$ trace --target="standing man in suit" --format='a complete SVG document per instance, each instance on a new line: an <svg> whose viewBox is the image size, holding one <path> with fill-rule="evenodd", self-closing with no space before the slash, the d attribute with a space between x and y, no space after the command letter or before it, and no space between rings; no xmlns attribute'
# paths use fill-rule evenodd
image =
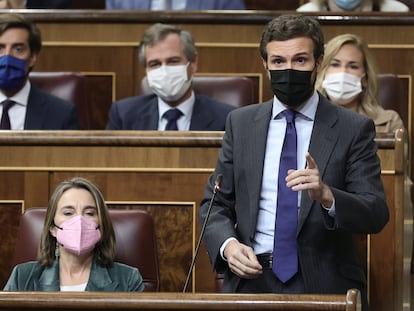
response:
<svg viewBox="0 0 414 311"><path fill-rule="evenodd" d="M111 130L181 130L204 131L224 131L226 115L235 107L217 101L204 95L195 94L192 88L192 77L197 69L197 53L193 38L189 32L170 25L158 23L146 30L139 46L139 60L146 70L147 83L154 94L131 97L121 100L112 104L109 114L109 119L106 129Z"/></svg>
<svg viewBox="0 0 414 311"><path fill-rule="evenodd" d="M218 174L222 174L222 183L213 203L204 238L209 257L216 271L224 274L223 291L228 292L271 293L345 294L348 289L357 288L362 292L363 310L368 310L366 280L353 237L354 233L372 234L380 231L390 219L380 176L380 163L376 153L375 128L372 120L331 103L314 89L316 75L323 57L324 43L322 30L315 19L299 15L281 15L268 23L262 35L260 49L264 67L268 73L274 95L273 99L262 104L243 107L231 112L228 117L224 136L215 171L209 179L200 210L200 219L204 223ZM282 159L293 129L296 129L296 152L289 155L295 158L295 163L287 167ZM290 213L290 219L281 214L282 211ZM284 116L293 114L293 121ZM294 200L286 204L287 198ZM284 232L277 231L284 226Z"/></svg>
<svg viewBox="0 0 414 311"><path fill-rule="evenodd" d="M129 1L121 0L106 0L106 9L115 10L187 10L245 10L245 5L243 0L127 0Z"/></svg>
<svg viewBox="0 0 414 311"><path fill-rule="evenodd" d="M79 124L77 112L75 106L71 103L46 93L33 86L28 78L30 73L35 65L42 46L41 39L41 35L37 27L23 16L18 14L0 14L0 111L2 118L2 129L23 130L54 130L79 129ZM7 125L3 125L4 119L7 119Z"/></svg>

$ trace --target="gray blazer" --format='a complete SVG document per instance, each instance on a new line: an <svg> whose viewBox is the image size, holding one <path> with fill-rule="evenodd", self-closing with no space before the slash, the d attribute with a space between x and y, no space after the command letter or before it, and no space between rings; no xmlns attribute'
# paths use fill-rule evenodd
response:
<svg viewBox="0 0 414 311"><path fill-rule="evenodd" d="M144 289L143 279L137 268L135 268L119 263L114 263L109 267L105 267L101 266L94 261L92 267L87 285L85 291L113 292L142 292ZM32 261L15 266L7 283L3 289L7 291L60 291L59 272L59 266L57 260L49 267L42 266L36 261Z"/></svg>
<svg viewBox="0 0 414 311"><path fill-rule="evenodd" d="M299 215L297 236L299 263L307 293L327 294L332 293L345 294L348 288L359 288L366 302L366 280L353 237L353 233L378 233L389 220L389 215L382 184L380 163L376 153L375 128L372 120L331 103L321 95L319 101L310 142L309 151L317 163L323 182L330 186L335 198L336 215L333 219L321 205L310 199L306 191L302 192ZM272 112L272 100L265 103L243 107L230 112L226 125L226 129L214 174L210 177L200 209L200 217L202 224L205 218L217 174L223 174L221 189L216 197L205 232L204 240L210 260L216 271L225 273L223 288L224 292L235 292L240 279L228 269L227 263L220 257L219 248L228 237L237 237L241 243L252 246L255 234L258 213L267 135Z"/></svg>

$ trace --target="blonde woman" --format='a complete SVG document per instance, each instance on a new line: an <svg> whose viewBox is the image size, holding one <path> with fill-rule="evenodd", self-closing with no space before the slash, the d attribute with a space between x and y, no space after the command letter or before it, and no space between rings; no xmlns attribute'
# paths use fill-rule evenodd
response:
<svg viewBox="0 0 414 311"><path fill-rule="evenodd" d="M402 120L396 111L392 110L385 110L378 101L377 96L378 88L377 75L377 71L374 60L366 43L359 36L352 34L343 34L332 38L326 45L325 50L325 54L316 83L316 89L324 95L333 103L341 105L349 109L369 117L374 120L377 132L392 132L400 128L404 128Z"/></svg>

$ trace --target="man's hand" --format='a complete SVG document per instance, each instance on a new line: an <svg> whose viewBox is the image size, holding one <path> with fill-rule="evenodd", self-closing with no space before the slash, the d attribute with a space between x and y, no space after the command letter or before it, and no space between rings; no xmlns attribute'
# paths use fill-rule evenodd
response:
<svg viewBox="0 0 414 311"><path fill-rule="evenodd" d="M256 256L253 251L253 249L241 243L236 240L231 240L227 245L224 251L224 255L228 262L229 267L232 272L241 278L250 279L254 279L262 274L262 267L258 261Z"/></svg>
<svg viewBox="0 0 414 311"><path fill-rule="evenodd" d="M287 186L294 190L294 191L307 190L311 199L315 200L321 203L324 207L329 208L332 206L334 199L333 195L329 187L325 184L321 180L318 168L314 160L307 151L306 156L307 165L305 169L291 170L288 171L288 175L286 178Z"/></svg>

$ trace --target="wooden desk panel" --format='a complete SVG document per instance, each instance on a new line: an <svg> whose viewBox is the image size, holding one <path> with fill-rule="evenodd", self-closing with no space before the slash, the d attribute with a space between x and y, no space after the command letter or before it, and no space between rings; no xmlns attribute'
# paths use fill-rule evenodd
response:
<svg viewBox="0 0 414 311"><path fill-rule="evenodd" d="M14 202L13 209L6 214L15 217L25 208L47 206L47 201L54 188L61 180L77 175L89 178L98 185L111 208L128 208L147 209L154 217L156 226L161 266L161 290L166 291L180 292L183 287L200 228L197 217L197 212L207 179L214 168L223 132L155 132L123 131L62 131L52 132L32 131L0 132L0 204ZM382 175L391 216L390 221L381 233L362 239L361 252L365 262L368 277L370 302L373 310L401 310L409 305L409 269L412 240L412 218L404 193L404 181L406 169L406 159L404 155L404 137L402 132L395 136L385 135L377 137L382 167ZM215 277L203 246L199 253L190 289L195 292L215 292ZM17 229L17 221L0 217L0 233L11 240L2 239L2 247L9 255L14 245L13 237ZM10 266L8 255L0 258L0 279L4 283L5 269ZM163 219L164 212L170 215ZM177 244L181 247L170 247Z"/></svg>

